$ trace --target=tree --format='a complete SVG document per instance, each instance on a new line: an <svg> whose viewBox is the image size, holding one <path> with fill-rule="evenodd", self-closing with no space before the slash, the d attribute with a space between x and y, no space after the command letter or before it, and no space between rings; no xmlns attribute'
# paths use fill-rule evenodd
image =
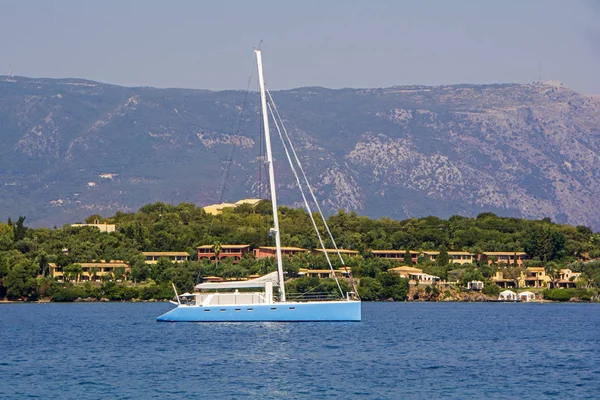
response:
<svg viewBox="0 0 600 400"><path fill-rule="evenodd" d="M484 281L484 277L480 271L478 270L469 270L464 273L461 280L462 286L467 287L469 282L474 281Z"/></svg>
<svg viewBox="0 0 600 400"><path fill-rule="evenodd" d="M515 288L519 288L519 283L522 272L521 268L517 267L508 267L503 270L503 275L505 279L511 279L515 284Z"/></svg>
<svg viewBox="0 0 600 400"><path fill-rule="evenodd" d="M449 257L447 249L445 245L441 245L440 248L439 253L436 260L437 265L442 267L446 267L449 263Z"/></svg>
<svg viewBox="0 0 600 400"><path fill-rule="evenodd" d="M3 279L3 283L7 290L6 297L12 300L18 300L22 299L33 300L37 299L38 295L38 288L35 278L37 271L35 264L27 260L22 260L12 267Z"/></svg>
<svg viewBox="0 0 600 400"><path fill-rule="evenodd" d="M125 271L126 273L125 267L121 266L114 268L114 277L116 281L122 280L125 276Z"/></svg>
<svg viewBox="0 0 600 400"><path fill-rule="evenodd" d="M555 288L557 287L557 283L560 276L560 267L556 262L552 261L549 261L545 266L545 270L546 274L550 277L552 283L552 287Z"/></svg>
<svg viewBox="0 0 600 400"><path fill-rule="evenodd" d="M213 244L213 249L215 256L215 263L218 267L219 256L221 252L222 248L221 242L219 241L215 241Z"/></svg>
<svg viewBox="0 0 600 400"><path fill-rule="evenodd" d="M534 228L528 236L524 244L525 252L532 257L538 257L546 262L559 259L564 256L564 251L566 243L566 238L564 234L555 230L552 230L546 226Z"/></svg>
<svg viewBox="0 0 600 400"><path fill-rule="evenodd" d="M390 298L397 301L404 300L407 298L408 290L408 280L395 273L382 272L377 275L376 279L381 283L382 289L380 296L382 300Z"/></svg>
<svg viewBox="0 0 600 400"><path fill-rule="evenodd" d="M409 250L406 250L405 254L404 255L404 263L407 265L413 265L412 256Z"/></svg>
<svg viewBox="0 0 600 400"><path fill-rule="evenodd" d="M91 280L97 280L97 273L99 272L99 268L97 267L91 267L90 270Z"/></svg>
<svg viewBox="0 0 600 400"><path fill-rule="evenodd" d="M135 282L142 282L146 280L149 276L150 274L150 269L147 264L146 264L142 261L137 261L132 265L131 270L131 279Z"/></svg>
<svg viewBox="0 0 600 400"><path fill-rule="evenodd" d="M25 222L26 217L20 215L17 221L14 225L13 227L14 231L14 241L17 242L24 239L26 234L27 229L24 225L24 220Z"/></svg>
<svg viewBox="0 0 600 400"><path fill-rule="evenodd" d="M14 240L14 229L10 225L6 224L0 223L0 251L4 251L9 250L12 248Z"/></svg>
<svg viewBox="0 0 600 400"><path fill-rule="evenodd" d="M82 266L79 264L71 264L64 267L63 272L66 277L70 280L72 280L79 281L79 277L82 275L83 271Z"/></svg>
<svg viewBox="0 0 600 400"><path fill-rule="evenodd" d="M163 257L159 259L157 263L150 265L149 270L149 277L153 280L158 284L171 281L171 269L173 265L168 259Z"/></svg>

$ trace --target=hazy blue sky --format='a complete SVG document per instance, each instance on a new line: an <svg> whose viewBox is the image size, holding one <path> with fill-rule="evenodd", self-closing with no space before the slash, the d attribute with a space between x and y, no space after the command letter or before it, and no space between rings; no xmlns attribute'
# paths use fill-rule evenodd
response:
<svg viewBox="0 0 600 400"><path fill-rule="evenodd" d="M355 1L351 0L253 1L57 0L0 0L0 74L6 74L10 64L15 75L39 77L76 77L123 85L220 89L245 88L252 60L252 49L262 38L267 82L272 89L306 86L345 87L381 87L404 84L428 84L527 82L537 79L541 62L543 79L556 79L583 93L600 93L600 2L592 0L487 0Z"/></svg>

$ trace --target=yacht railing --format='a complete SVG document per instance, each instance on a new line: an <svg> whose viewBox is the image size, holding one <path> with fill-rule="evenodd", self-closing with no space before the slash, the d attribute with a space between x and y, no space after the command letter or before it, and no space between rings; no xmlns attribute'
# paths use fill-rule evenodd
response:
<svg viewBox="0 0 600 400"><path fill-rule="evenodd" d="M324 292L309 292L305 293L287 293L286 295L287 301L295 301L299 302L306 301L330 301L341 300L340 296L336 293Z"/></svg>

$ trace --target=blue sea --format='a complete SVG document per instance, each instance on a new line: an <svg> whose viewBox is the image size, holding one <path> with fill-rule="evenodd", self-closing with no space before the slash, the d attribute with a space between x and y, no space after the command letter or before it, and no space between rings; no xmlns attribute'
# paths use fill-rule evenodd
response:
<svg viewBox="0 0 600 400"><path fill-rule="evenodd" d="M357 323L156 323L155 318L173 306L167 303L90 303L54 304L0 304L0 399L302 399L339 398L362 399L532 399L558 398L600 399L600 304L424 303L363 303L363 322Z"/></svg>

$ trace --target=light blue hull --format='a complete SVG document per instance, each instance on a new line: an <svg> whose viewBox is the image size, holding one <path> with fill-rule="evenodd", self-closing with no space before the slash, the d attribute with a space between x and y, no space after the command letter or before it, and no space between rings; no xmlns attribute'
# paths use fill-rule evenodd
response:
<svg viewBox="0 0 600 400"><path fill-rule="evenodd" d="M323 302L281 303L253 305L238 305L210 306L205 307L190 305L181 305L158 317L156 321L175 322L262 322L266 321L289 322L324 321L361 321L361 301L325 301Z"/></svg>

